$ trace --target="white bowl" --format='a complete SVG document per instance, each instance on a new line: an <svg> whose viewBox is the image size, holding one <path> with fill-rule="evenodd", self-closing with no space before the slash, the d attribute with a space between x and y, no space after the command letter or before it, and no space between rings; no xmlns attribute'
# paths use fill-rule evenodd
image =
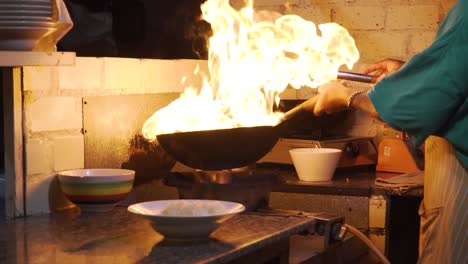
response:
<svg viewBox="0 0 468 264"><path fill-rule="evenodd" d="M36 10L24 10L10 9L8 10L0 9L0 16L29 16L52 17L52 11Z"/></svg>
<svg viewBox="0 0 468 264"><path fill-rule="evenodd" d="M298 148L296 149L292 149L289 151L295 168L298 176L300 180L305 181L330 181L333 177L334 173L342 152L340 149L324 148Z"/></svg>
<svg viewBox="0 0 468 264"><path fill-rule="evenodd" d="M52 8L50 4L48 5L33 5L21 4L16 5L12 4L3 4L1 1L0 4L0 9L3 10L15 10L34 11L52 11Z"/></svg>
<svg viewBox="0 0 468 264"><path fill-rule="evenodd" d="M212 233L225 221L235 215L244 211L245 207L241 203L213 200L180 199L178 200L164 200L145 202L132 205L128 207L128 211L142 216L150 220L154 230L163 235L167 240L186 241L192 241L207 240Z"/></svg>
<svg viewBox="0 0 468 264"><path fill-rule="evenodd" d="M2 16L0 15L0 21L10 22L21 21L33 21L31 22L38 21L53 22L54 20L52 17L42 16Z"/></svg>
<svg viewBox="0 0 468 264"><path fill-rule="evenodd" d="M47 5L51 5L52 1L51 3L52 0L0 0L0 3L9 4L38 4Z"/></svg>
<svg viewBox="0 0 468 264"><path fill-rule="evenodd" d="M57 26L57 22L39 21L17 20L18 21L4 21L0 20L0 26L1 28L10 27L37 27L50 28L54 28Z"/></svg>
<svg viewBox="0 0 468 264"><path fill-rule="evenodd" d="M6 26L0 26L0 50L21 51L32 51L36 45L37 41L41 38L46 36L54 32L57 28L43 27L24 27L16 26L18 27Z"/></svg>
<svg viewBox="0 0 468 264"><path fill-rule="evenodd" d="M105 212L110 211L120 202L125 199L133 187L135 171L123 169L78 169L59 172L58 177L61 188L66 197L83 211L92 212Z"/></svg>

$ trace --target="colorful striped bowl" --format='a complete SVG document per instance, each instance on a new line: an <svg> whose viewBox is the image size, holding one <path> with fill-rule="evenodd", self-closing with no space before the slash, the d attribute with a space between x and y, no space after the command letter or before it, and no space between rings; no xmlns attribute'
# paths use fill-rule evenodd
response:
<svg viewBox="0 0 468 264"><path fill-rule="evenodd" d="M66 197L83 211L94 212L105 212L110 211L121 201L125 199L132 188L134 180L135 171L122 169L78 169L59 172L58 177L61 188Z"/></svg>

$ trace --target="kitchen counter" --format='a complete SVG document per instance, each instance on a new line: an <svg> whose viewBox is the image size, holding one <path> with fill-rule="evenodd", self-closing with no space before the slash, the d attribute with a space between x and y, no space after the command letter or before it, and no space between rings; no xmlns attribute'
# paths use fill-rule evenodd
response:
<svg viewBox="0 0 468 264"><path fill-rule="evenodd" d="M282 256L282 260L287 259L289 247L289 237L312 228L316 221L312 218L259 215L255 213L245 213L235 216L224 223L219 229L215 231L207 242L189 243L176 243L167 241L150 227L149 221L141 217L127 212L126 207L117 207L110 213L80 213L79 209L74 209L42 216L36 216L7 221L0 224L0 263L156 263L248 263L252 261L259 263L261 257L267 258Z"/></svg>
<svg viewBox="0 0 468 264"><path fill-rule="evenodd" d="M387 178L402 175L398 173L380 172L376 172L373 167L344 168L338 169L331 182L308 182L300 181L293 167L291 166L271 166L261 164L257 169L264 172L273 171L281 176L282 182L273 188L273 192L302 193L307 193L331 195L354 196L370 197L372 195L405 196L416 196L421 197L423 194L423 188L415 188L403 193L395 189L387 188L383 188L375 185L375 179L378 177Z"/></svg>

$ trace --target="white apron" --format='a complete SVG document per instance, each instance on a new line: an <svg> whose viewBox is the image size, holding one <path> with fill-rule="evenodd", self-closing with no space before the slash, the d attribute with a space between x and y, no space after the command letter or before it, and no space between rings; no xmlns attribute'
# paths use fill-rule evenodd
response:
<svg viewBox="0 0 468 264"><path fill-rule="evenodd" d="M454 150L451 144L446 140L440 137L431 136L426 140L425 147L425 151L426 159L425 164L424 187L424 198L419 210L421 218L421 223L419 249L420 256L418 263L430 264L447 263L468 263L468 251L467 238L468 226L466 220L468 210L467 189L467 179L468 171L457 158Z"/></svg>

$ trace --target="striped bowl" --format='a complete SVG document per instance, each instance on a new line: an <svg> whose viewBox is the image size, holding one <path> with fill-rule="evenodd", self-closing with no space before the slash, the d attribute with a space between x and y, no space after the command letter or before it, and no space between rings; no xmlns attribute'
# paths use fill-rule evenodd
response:
<svg viewBox="0 0 468 264"><path fill-rule="evenodd" d="M135 171L122 169L78 169L59 172L58 177L61 188L66 197L83 211L92 212L105 212L110 211L121 201L125 199L132 188L134 180Z"/></svg>

